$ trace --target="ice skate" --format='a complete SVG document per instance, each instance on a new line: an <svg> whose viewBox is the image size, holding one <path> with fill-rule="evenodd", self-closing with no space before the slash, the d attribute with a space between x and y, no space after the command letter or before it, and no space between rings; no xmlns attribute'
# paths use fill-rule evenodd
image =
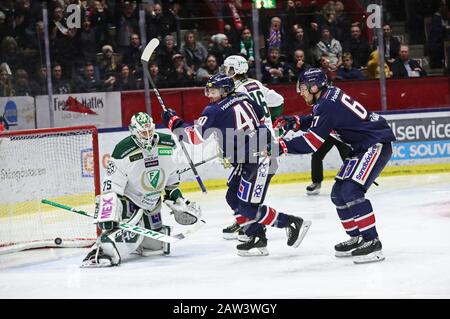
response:
<svg viewBox="0 0 450 319"><path fill-rule="evenodd" d="M352 256L352 251L359 247L363 244L362 236L358 235L360 236L355 236L350 238L349 240L336 244L334 248L335 248L335 256L338 257L348 257Z"/></svg>
<svg viewBox="0 0 450 319"><path fill-rule="evenodd" d="M223 238L227 240L237 239L238 237L238 233L241 229L241 228L237 222L234 222L233 224L225 228L223 228L222 233Z"/></svg>
<svg viewBox="0 0 450 319"><path fill-rule="evenodd" d="M288 237L287 245L296 248L299 246L309 229L311 224L311 221L306 221L299 217L298 217L290 215L288 217L288 225L286 228L287 237Z"/></svg>
<svg viewBox="0 0 450 319"><path fill-rule="evenodd" d="M321 187L321 183L320 182L318 183L313 183L308 186L307 185L306 191L307 189L307 195L318 195L320 192Z"/></svg>
<svg viewBox="0 0 450 319"><path fill-rule="evenodd" d="M243 229L241 227L238 231L237 239L241 242L246 242L250 240L250 237L246 235Z"/></svg>
<svg viewBox="0 0 450 319"><path fill-rule="evenodd" d="M250 240L244 243L237 245L238 255L241 256L247 257L248 256L267 256L269 253L267 249L267 239L265 233L266 232L262 232L250 237Z"/></svg>
<svg viewBox="0 0 450 319"><path fill-rule="evenodd" d="M379 239L376 238L370 241L364 241L362 245L358 248L354 250L351 254L354 258L354 263L357 264L375 262L381 261L385 259L382 253L381 248L382 250L382 245Z"/></svg>

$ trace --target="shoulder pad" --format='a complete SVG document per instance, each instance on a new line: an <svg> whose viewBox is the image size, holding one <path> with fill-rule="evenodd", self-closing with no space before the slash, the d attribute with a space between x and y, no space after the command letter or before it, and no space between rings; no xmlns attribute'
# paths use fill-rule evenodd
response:
<svg viewBox="0 0 450 319"><path fill-rule="evenodd" d="M119 142L114 149L112 156L115 159L122 159L124 158L131 153L139 148L131 136L129 136Z"/></svg>
<svg viewBox="0 0 450 319"><path fill-rule="evenodd" d="M159 132L156 132L159 138L158 142L158 146L163 146L167 147L167 146L171 147L175 147L176 144L174 140L173 139L172 135Z"/></svg>

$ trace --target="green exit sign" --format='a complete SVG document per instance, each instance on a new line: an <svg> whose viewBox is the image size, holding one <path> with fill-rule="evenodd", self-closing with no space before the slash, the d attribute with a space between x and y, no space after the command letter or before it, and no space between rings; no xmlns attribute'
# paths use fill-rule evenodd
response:
<svg viewBox="0 0 450 319"><path fill-rule="evenodd" d="M272 9L276 8L276 0L254 0L254 5L255 3L256 8L261 9L261 8L266 9Z"/></svg>

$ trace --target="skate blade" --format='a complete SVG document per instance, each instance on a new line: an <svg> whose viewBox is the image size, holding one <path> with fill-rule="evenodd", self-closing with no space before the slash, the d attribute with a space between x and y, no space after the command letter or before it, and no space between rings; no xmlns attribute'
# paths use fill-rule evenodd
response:
<svg viewBox="0 0 450 319"><path fill-rule="evenodd" d="M351 252L354 250L350 250L352 251L344 252L335 251L335 257L341 258L350 257L352 256Z"/></svg>
<svg viewBox="0 0 450 319"><path fill-rule="evenodd" d="M353 262L356 264L361 264L366 263L377 262L385 260L385 258L381 251L377 251L375 252L374 252L364 256L354 256L354 258Z"/></svg>
<svg viewBox="0 0 450 319"><path fill-rule="evenodd" d="M269 253L266 247L261 247L263 248L253 248L249 250L238 250L237 253L239 256L246 257L261 256L265 256L269 255Z"/></svg>
<svg viewBox="0 0 450 319"><path fill-rule="evenodd" d="M307 195L311 196L312 195L319 195L320 193L320 188L319 190L309 191L307 191Z"/></svg>
<svg viewBox="0 0 450 319"><path fill-rule="evenodd" d="M308 231L312 223L313 222L309 221L304 220L301 227L299 236L292 246L292 247L297 248L300 244Z"/></svg>
<svg viewBox="0 0 450 319"><path fill-rule="evenodd" d="M93 263L89 261L85 262L83 262L80 266L80 268L103 268L115 266L117 265L113 265L110 261L100 261L100 263Z"/></svg>
<svg viewBox="0 0 450 319"><path fill-rule="evenodd" d="M238 237L237 233L222 233L222 235L223 239L228 240L233 240L238 238Z"/></svg>

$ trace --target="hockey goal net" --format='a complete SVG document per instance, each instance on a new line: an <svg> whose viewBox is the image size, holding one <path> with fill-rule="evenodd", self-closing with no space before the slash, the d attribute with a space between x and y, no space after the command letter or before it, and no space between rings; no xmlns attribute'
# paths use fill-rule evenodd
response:
<svg viewBox="0 0 450 319"><path fill-rule="evenodd" d="M96 227L90 218L42 204L41 200L46 199L87 211L94 211L95 195L99 194L98 135L95 126L80 126L74 127L4 132L0 132L0 254L34 248L49 247L85 247L94 243L96 238Z"/></svg>

